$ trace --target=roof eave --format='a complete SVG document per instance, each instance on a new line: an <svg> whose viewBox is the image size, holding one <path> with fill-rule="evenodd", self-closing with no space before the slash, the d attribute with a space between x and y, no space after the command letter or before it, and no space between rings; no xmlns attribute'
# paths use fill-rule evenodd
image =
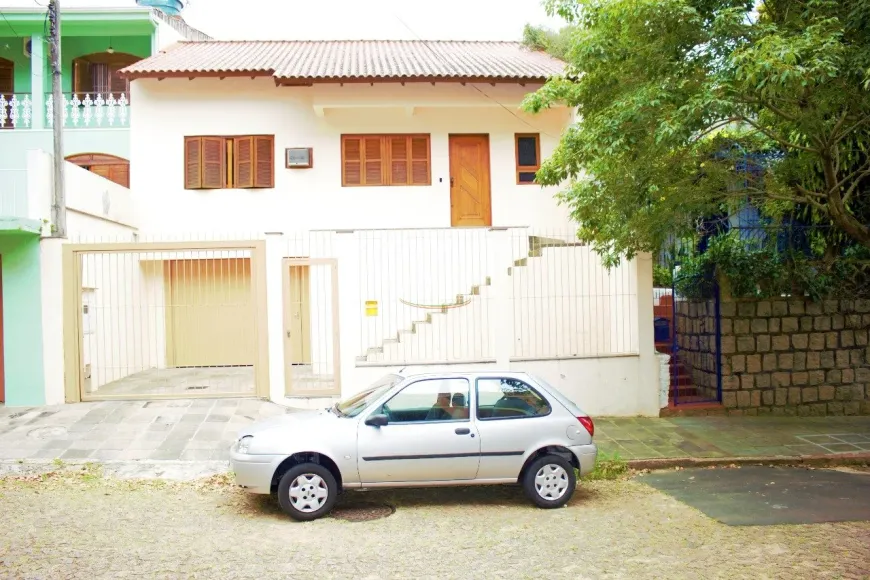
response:
<svg viewBox="0 0 870 580"><path fill-rule="evenodd" d="M117 72L120 77L131 80L144 79L148 78L161 80L165 78L185 78L189 79L200 78L215 78L248 77L252 78L261 77L271 77L275 74L273 70L234 70L222 71L218 70L210 71L129 71L125 68Z"/></svg>
<svg viewBox="0 0 870 580"><path fill-rule="evenodd" d="M223 71L218 70L210 71L129 71L122 69L119 75L130 80L153 78L161 79L168 78L199 78L258 77L273 77L277 86L310 86L314 84L347 84L430 83L518 84L543 84L548 80L547 76L530 77L526 76L420 76L378 76L370 77L348 76L313 77L292 77L276 76L273 70Z"/></svg>

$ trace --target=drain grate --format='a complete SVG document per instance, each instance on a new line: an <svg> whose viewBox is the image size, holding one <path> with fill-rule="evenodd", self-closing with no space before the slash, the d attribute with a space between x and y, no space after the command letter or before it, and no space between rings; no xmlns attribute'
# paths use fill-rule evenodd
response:
<svg viewBox="0 0 870 580"><path fill-rule="evenodd" d="M362 522L375 520L385 518L395 513L395 507L387 504L365 503L357 503L353 504L345 505L335 507L329 515L333 518L351 522Z"/></svg>
<svg viewBox="0 0 870 580"><path fill-rule="evenodd" d="M190 386L186 387L186 390L203 390L209 388L208 386Z"/></svg>

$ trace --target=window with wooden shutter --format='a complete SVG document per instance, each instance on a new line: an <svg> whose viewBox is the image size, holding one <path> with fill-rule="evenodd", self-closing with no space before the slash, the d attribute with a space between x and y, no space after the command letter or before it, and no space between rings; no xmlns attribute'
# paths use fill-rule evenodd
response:
<svg viewBox="0 0 870 580"><path fill-rule="evenodd" d="M274 188L274 135L250 135L232 137L216 136L207 136L185 137L185 189L260 188Z"/></svg>
<svg viewBox="0 0 870 580"><path fill-rule="evenodd" d="M258 188L270 188L274 187L274 136L253 136L254 165L254 182L253 187Z"/></svg>
<svg viewBox="0 0 870 580"><path fill-rule="evenodd" d="M409 138L410 143L411 161L411 170L410 183L413 185L431 185L430 152L430 144L429 135L424 136L413 136Z"/></svg>
<svg viewBox="0 0 870 580"><path fill-rule="evenodd" d="M234 140L234 165L233 178L235 187L240 188L250 188L254 186L254 137L236 137Z"/></svg>
<svg viewBox="0 0 870 580"><path fill-rule="evenodd" d="M202 137L185 137L185 189L198 189L202 188Z"/></svg>
<svg viewBox="0 0 870 580"><path fill-rule="evenodd" d="M201 187L204 189L220 189L226 187L226 152L225 139L220 137L202 137L202 183Z"/></svg>
<svg viewBox="0 0 870 580"><path fill-rule="evenodd" d="M342 185L349 186L364 185L362 178L362 138L352 137L343 137L342 142Z"/></svg>
<svg viewBox="0 0 870 580"><path fill-rule="evenodd" d="M534 184L536 179L536 173L540 168L541 159L540 152L540 139L539 134L515 134L516 171L517 184L524 184L522 185Z"/></svg>
<svg viewBox="0 0 870 580"><path fill-rule="evenodd" d="M431 163L429 135L342 135L342 186L396 186L431 185Z"/></svg>

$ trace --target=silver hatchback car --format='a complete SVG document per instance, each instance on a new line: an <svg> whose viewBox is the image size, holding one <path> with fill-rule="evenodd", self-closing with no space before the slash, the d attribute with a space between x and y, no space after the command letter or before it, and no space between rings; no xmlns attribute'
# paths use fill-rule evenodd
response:
<svg viewBox="0 0 870 580"><path fill-rule="evenodd" d="M560 507L570 499L576 486L575 470L582 476L593 470L598 450L593 442L594 422L567 398L542 380L525 373L458 372L441 374L387 375L363 391L324 410L291 413L256 423L243 430L229 452L236 483L252 493L276 493L282 509L295 520L312 520L329 513L342 489L361 488L497 484L521 483L530 500L543 509Z"/></svg>

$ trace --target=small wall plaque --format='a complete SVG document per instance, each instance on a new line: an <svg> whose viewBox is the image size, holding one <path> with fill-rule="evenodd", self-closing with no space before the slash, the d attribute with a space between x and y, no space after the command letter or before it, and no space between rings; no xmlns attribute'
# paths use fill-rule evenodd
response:
<svg viewBox="0 0 870 580"><path fill-rule="evenodd" d="M309 168L313 167L313 153L312 148L299 147L301 148L285 148L285 164L286 168Z"/></svg>

